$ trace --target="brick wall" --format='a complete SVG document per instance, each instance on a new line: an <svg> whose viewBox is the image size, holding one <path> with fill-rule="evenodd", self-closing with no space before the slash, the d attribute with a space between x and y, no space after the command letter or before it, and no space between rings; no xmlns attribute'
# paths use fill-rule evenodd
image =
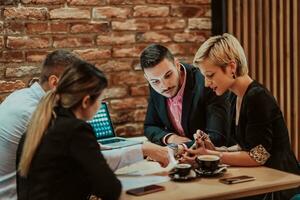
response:
<svg viewBox="0 0 300 200"><path fill-rule="evenodd" d="M113 120L118 134L130 136L142 133L144 117L147 105L148 86L139 65L138 57L142 49L150 43L161 43L169 47L177 57L187 62L191 62L194 54L201 43L210 35L211 21L210 0L72 0L0 0L0 103L9 94L15 90L26 87L30 79L38 76L41 63L47 53L60 48L71 50L84 59L94 64L105 72L109 79L109 87L104 96L109 101Z"/></svg>

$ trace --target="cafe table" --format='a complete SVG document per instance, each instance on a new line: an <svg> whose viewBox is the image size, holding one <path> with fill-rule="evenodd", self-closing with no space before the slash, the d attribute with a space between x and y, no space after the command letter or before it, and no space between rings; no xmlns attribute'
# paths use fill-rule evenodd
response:
<svg viewBox="0 0 300 200"><path fill-rule="evenodd" d="M202 177L186 182L175 182L170 180L168 176L168 169L161 168L156 162L143 161L119 170L116 172L123 185L123 190L121 199L126 200L137 200L141 199L146 200L160 200L201 199L210 199L215 200L222 199L229 199L249 196L271 192L293 188L300 186L300 176L273 169L265 167L228 167L226 172L222 176L214 177ZM165 190L141 196L134 196L126 194L126 190L135 187L145 185L151 176L155 177L147 184L155 183L164 186ZM218 181L221 178L244 175L245 175L256 177L256 180L242 183L227 185ZM159 182L150 182L157 180ZM126 179L130 179L129 183ZM136 186L132 185L134 182Z"/></svg>

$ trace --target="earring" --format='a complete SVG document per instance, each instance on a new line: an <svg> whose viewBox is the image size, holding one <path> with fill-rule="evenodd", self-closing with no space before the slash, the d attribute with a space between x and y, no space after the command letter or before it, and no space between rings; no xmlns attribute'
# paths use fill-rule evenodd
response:
<svg viewBox="0 0 300 200"><path fill-rule="evenodd" d="M234 79L236 79L236 77L235 73L232 73L233 80Z"/></svg>

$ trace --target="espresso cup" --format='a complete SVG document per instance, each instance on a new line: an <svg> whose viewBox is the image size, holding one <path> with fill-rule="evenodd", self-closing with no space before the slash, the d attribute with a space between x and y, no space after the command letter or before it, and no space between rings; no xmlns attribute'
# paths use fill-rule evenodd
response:
<svg viewBox="0 0 300 200"><path fill-rule="evenodd" d="M197 156L196 161L198 165L198 169L202 171L213 172L217 169L220 162L220 157L216 155L199 155L201 156Z"/></svg>
<svg viewBox="0 0 300 200"><path fill-rule="evenodd" d="M190 171L192 167L190 164L180 163L179 165L178 163L175 167L175 170L176 174L177 174L182 177L189 175Z"/></svg>

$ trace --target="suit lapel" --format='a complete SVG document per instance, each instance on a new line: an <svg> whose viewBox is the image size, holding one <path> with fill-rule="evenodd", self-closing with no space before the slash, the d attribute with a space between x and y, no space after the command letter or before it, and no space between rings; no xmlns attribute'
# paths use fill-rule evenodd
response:
<svg viewBox="0 0 300 200"><path fill-rule="evenodd" d="M182 108L182 115L181 124L186 134L189 134L188 122L190 117L190 114L192 107L193 100L195 93L194 89L193 91L194 85L194 77L190 67L188 67L184 65L184 66L186 69L186 83L183 97Z"/></svg>
<svg viewBox="0 0 300 200"><path fill-rule="evenodd" d="M158 110L159 114L165 125L167 129L169 129L171 131L175 130L174 129L170 121L168 114L166 99L165 97L161 95L156 93L157 95L158 102L157 100Z"/></svg>

